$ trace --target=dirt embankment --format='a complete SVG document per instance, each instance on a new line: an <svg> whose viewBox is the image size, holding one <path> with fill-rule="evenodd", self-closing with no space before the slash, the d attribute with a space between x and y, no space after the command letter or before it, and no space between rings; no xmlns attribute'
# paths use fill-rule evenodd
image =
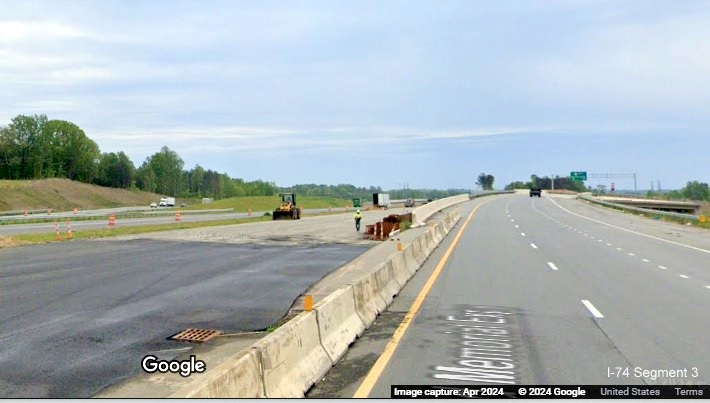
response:
<svg viewBox="0 0 710 403"><path fill-rule="evenodd" d="M104 208L126 206L147 206L152 202L157 202L161 196L152 193L122 189L107 188L64 179L56 179L33 180L0 180L0 211L16 211L41 209L70 210L74 208L87 209Z"/></svg>

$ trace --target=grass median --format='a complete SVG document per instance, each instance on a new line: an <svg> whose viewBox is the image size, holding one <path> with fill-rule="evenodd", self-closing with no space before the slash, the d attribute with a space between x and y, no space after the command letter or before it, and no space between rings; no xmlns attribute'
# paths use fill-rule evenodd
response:
<svg viewBox="0 0 710 403"><path fill-rule="evenodd" d="M269 216L233 219L224 220L174 223L137 226L115 227L107 227L102 229L86 230L78 230L72 231L73 240L105 238L126 235L131 235L164 231L188 229L206 227L232 225L268 221L273 219ZM0 248L32 244L38 244L54 242L60 242L69 240L66 230L60 233L60 241L56 241L56 236L55 232L17 235L10 237L3 237L0 240Z"/></svg>

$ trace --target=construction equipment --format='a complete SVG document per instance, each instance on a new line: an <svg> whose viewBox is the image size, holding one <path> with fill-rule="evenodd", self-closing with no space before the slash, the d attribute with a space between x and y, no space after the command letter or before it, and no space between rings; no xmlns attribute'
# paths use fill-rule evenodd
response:
<svg viewBox="0 0 710 403"><path fill-rule="evenodd" d="M283 193L278 195L281 197L281 203L280 207L275 210L272 214L273 220L282 219L301 219L300 210L297 206L296 201L296 193Z"/></svg>

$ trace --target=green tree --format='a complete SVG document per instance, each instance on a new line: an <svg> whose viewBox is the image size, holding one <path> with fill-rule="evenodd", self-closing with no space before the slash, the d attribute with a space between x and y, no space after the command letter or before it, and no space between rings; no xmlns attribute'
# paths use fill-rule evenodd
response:
<svg viewBox="0 0 710 403"><path fill-rule="evenodd" d="M700 201L705 201L710 200L710 190L708 184L697 181L689 181L686 185L680 192L683 197L688 199Z"/></svg>
<svg viewBox="0 0 710 403"><path fill-rule="evenodd" d="M92 182L97 173L98 159L100 155L100 151L98 145L86 136L83 130L73 123L60 120L51 120L46 123L46 138L51 144L50 148L52 152L52 166L57 174L72 180L76 180L88 183Z"/></svg>
<svg viewBox="0 0 710 403"><path fill-rule="evenodd" d="M200 165L196 165L190 172L189 179L190 187L190 193L196 197L202 197L204 194L204 179L206 171Z"/></svg>
<svg viewBox="0 0 710 403"><path fill-rule="evenodd" d="M2 142L4 147L8 147L3 157L8 171L8 177L12 179L33 179L43 177L44 169L47 165L47 161L51 156L51 149L47 143L45 127L48 121L46 115L37 115L31 116L19 115L12 119L10 125L2 131L3 138Z"/></svg>
<svg viewBox="0 0 710 403"><path fill-rule="evenodd" d="M177 196L181 194L183 169L184 163L176 151L170 150L167 146L163 146L160 151L147 158L144 163L146 170L152 171L155 179L155 192L167 195L172 195ZM145 171L143 179L148 180L148 173Z"/></svg>
<svg viewBox="0 0 710 403"><path fill-rule="evenodd" d="M506 185L504 189L506 190L523 189L528 189L532 187L530 182L525 183L520 181L517 181L513 182L509 183L511 184Z"/></svg>
<svg viewBox="0 0 710 403"><path fill-rule="evenodd" d="M129 157L124 152L120 151L119 153L103 153L99 158L97 173L96 184L104 186L119 188L129 188L133 185L136 178L136 169Z"/></svg>
<svg viewBox="0 0 710 403"><path fill-rule="evenodd" d="M146 160L136 171L136 184L138 188L144 191L151 192L156 192L157 188L157 179L155 173L151 169L147 161Z"/></svg>
<svg viewBox="0 0 710 403"><path fill-rule="evenodd" d="M493 175L488 175L484 173L480 173L477 180L475 184L479 186L484 190L492 190L493 188L494 179Z"/></svg>

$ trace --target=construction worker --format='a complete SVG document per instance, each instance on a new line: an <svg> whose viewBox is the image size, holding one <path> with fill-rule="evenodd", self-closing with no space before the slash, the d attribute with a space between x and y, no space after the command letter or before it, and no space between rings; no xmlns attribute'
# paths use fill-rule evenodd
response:
<svg viewBox="0 0 710 403"><path fill-rule="evenodd" d="M360 227L360 222L362 218L362 216L359 209L357 209L354 215L356 230L359 231Z"/></svg>

